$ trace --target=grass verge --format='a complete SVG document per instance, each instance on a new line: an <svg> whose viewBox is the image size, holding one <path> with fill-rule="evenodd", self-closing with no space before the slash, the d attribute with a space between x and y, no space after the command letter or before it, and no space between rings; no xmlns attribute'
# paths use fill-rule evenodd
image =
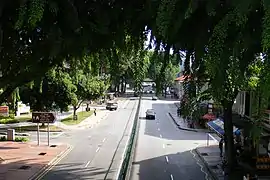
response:
<svg viewBox="0 0 270 180"><path fill-rule="evenodd" d="M93 111L87 111L89 112L83 111L82 112L78 112L77 115L77 120L73 120L73 115L70 116L60 121L63 123L67 125L74 125L78 124L93 114Z"/></svg>
<svg viewBox="0 0 270 180"><path fill-rule="evenodd" d="M31 121L31 117L32 119L31 115L22 115L14 118L6 117L1 117L0 122L0 124L11 124L23 122L27 122Z"/></svg>

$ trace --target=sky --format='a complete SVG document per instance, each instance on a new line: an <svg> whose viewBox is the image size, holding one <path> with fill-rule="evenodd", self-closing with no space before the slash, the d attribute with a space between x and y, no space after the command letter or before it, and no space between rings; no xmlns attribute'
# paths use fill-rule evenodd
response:
<svg viewBox="0 0 270 180"><path fill-rule="evenodd" d="M147 41L145 41L145 49L147 49L149 45L150 42L151 32L150 30L147 35ZM184 64L183 62L181 66L179 61L179 71L184 71ZM155 45L152 41L151 47L153 48L149 49L150 51L154 51L155 47ZM170 51L170 54L173 54L173 49L171 47ZM185 52L181 52L184 54L185 56Z"/></svg>

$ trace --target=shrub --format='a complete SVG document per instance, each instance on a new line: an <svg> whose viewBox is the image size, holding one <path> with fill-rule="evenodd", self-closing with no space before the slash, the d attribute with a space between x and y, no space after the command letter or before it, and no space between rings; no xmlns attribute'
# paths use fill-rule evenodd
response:
<svg viewBox="0 0 270 180"><path fill-rule="evenodd" d="M0 141L7 141L7 137L5 136L1 136L0 139Z"/></svg>
<svg viewBox="0 0 270 180"><path fill-rule="evenodd" d="M15 137L15 142L27 142L29 139L25 137Z"/></svg>

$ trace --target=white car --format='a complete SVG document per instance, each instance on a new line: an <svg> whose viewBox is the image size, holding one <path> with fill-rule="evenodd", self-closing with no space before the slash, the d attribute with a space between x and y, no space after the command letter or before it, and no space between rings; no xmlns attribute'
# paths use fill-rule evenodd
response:
<svg viewBox="0 0 270 180"><path fill-rule="evenodd" d="M118 103L116 102L108 102L106 106L106 109L112 111L113 110L117 110L118 106Z"/></svg>
<svg viewBox="0 0 270 180"><path fill-rule="evenodd" d="M153 95L152 100L158 100L158 99L155 95L154 97Z"/></svg>
<svg viewBox="0 0 270 180"><path fill-rule="evenodd" d="M156 114L153 109L148 109L146 112L146 119L155 119L155 114Z"/></svg>

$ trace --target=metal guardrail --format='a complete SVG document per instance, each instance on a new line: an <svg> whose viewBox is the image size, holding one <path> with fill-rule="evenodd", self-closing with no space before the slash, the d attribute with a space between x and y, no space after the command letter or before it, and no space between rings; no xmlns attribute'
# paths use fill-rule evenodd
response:
<svg viewBox="0 0 270 180"><path fill-rule="evenodd" d="M130 159L131 159L132 152L135 146L134 142L136 142L136 136L138 123L139 117L140 108L141 104L141 97L140 97L137 109L135 116L134 122L132 128L131 135L129 141L122 164L119 175L117 178L117 180L125 180L127 175L130 163Z"/></svg>

